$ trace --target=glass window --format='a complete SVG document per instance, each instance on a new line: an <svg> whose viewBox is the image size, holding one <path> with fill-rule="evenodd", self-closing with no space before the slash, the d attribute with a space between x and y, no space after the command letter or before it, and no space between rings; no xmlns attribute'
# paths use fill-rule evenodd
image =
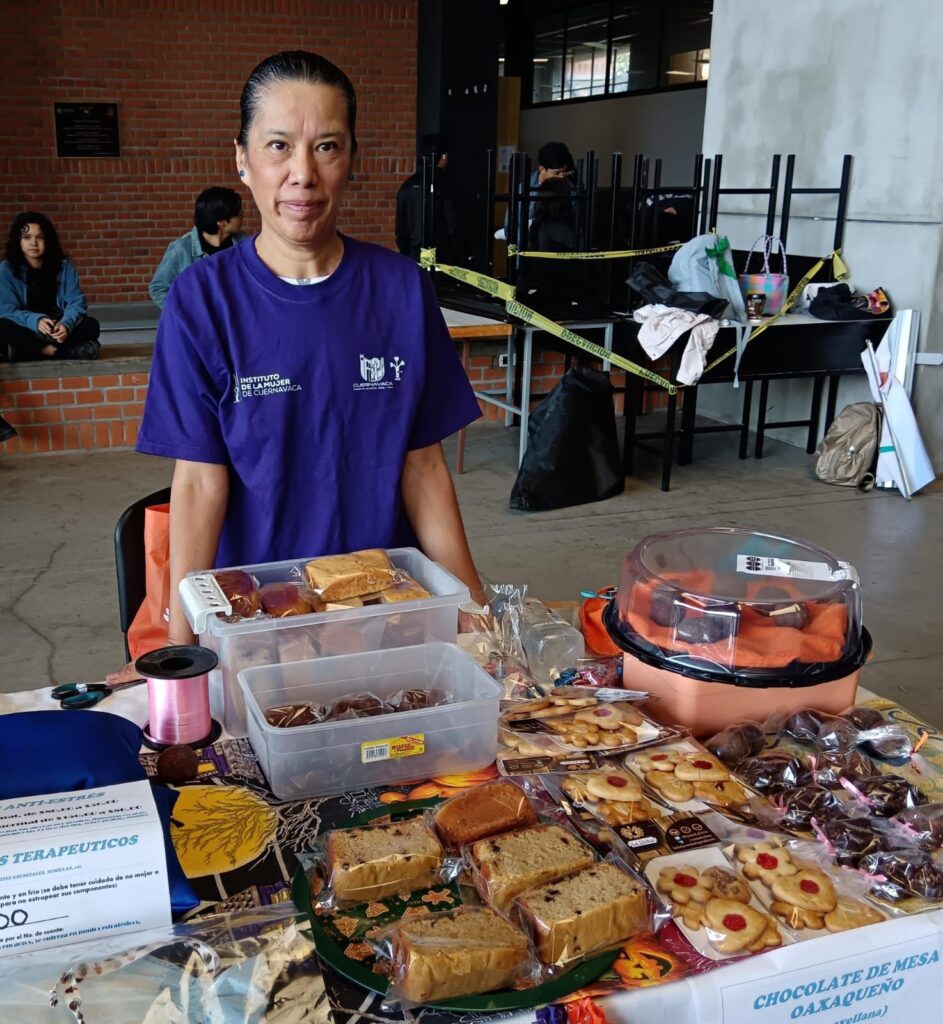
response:
<svg viewBox="0 0 943 1024"><path fill-rule="evenodd" d="M634 2L616 2L613 10L612 56L609 78L609 93L619 93L656 87L658 75L658 56L660 21L659 5L641 0Z"/></svg>
<svg viewBox="0 0 943 1024"><path fill-rule="evenodd" d="M533 44L532 100L535 104L563 99L564 32L565 24L563 15L555 15L540 18L536 20Z"/></svg>
<svg viewBox="0 0 943 1024"><path fill-rule="evenodd" d="M665 30L662 42L662 61L663 75L661 85L667 87L708 81L709 70L713 0L666 0Z"/></svg>
<svg viewBox="0 0 943 1024"><path fill-rule="evenodd" d="M604 94L606 90L606 75L609 23L609 3L598 3L569 12L567 19L567 46L563 98L568 99Z"/></svg>

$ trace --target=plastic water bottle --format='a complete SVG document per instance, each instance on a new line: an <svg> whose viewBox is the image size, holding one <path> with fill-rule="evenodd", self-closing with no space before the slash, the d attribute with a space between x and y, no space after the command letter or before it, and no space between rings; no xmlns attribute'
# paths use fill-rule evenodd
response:
<svg viewBox="0 0 943 1024"><path fill-rule="evenodd" d="M521 639L530 672L540 683L551 684L563 670L574 665L585 656L585 642L581 632L539 601L527 598L524 603L524 611L521 629Z"/></svg>

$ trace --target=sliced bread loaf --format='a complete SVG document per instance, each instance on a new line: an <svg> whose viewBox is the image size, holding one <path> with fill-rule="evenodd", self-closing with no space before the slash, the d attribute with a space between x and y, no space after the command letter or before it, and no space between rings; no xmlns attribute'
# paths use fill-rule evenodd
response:
<svg viewBox="0 0 943 1024"><path fill-rule="evenodd" d="M478 890L482 898L497 910L504 911L514 898L526 890L593 864L594 858L592 851L572 833L557 825L538 825L531 828L496 836L475 843L471 848L471 858L476 869L474 873Z"/></svg>
<svg viewBox="0 0 943 1024"><path fill-rule="evenodd" d="M415 1003L426 1003L501 989L513 985L528 955L529 945L526 936L498 914L488 908L469 908L453 913L434 914L404 922L396 930L393 937L394 976L403 997Z"/></svg>
<svg viewBox="0 0 943 1024"><path fill-rule="evenodd" d="M463 846L496 834L537 824L537 815L523 791L511 782L497 781L477 786L452 798L438 808L435 818L437 828L448 844L458 847Z"/></svg>
<svg viewBox="0 0 943 1024"><path fill-rule="evenodd" d="M443 849L438 839L420 816L387 824L329 832L327 839L330 882L338 898L347 902L365 902L393 894L430 887L438 882L443 858Z"/></svg>
<svg viewBox="0 0 943 1024"><path fill-rule="evenodd" d="M564 965L589 954L610 948L648 928L648 899L645 889L612 864L600 863L571 875L531 889L520 896L518 905L532 929L540 959L547 964Z"/></svg>

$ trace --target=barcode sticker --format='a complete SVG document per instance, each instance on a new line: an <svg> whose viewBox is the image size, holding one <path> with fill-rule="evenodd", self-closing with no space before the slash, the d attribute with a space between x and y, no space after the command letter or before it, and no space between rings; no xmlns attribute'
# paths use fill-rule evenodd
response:
<svg viewBox="0 0 943 1024"><path fill-rule="evenodd" d="M825 563L777 558L765 556L740 554L737 558L737 571L741 573L830 582L845 580L860 581L856 571L848 562L839 561L834 569Z"/></svg>
<svg viewBox="0 0 943 1024"><path fill-rule="evenodd" d="M372 741L361 742L361 763L365 764L419 755L425 752L424 734L414 734Z"/></svg>

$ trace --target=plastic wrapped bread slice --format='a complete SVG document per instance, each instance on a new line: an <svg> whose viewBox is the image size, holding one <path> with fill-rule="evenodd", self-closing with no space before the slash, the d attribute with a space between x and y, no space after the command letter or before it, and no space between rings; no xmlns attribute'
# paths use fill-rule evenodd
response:
<svg viewBox="0 0 943 1024"><path fill-rule="evenodd" d="M491 909L466 907L447 913L437 913L401 922L379 939L380 950L386 948L392 961L391 985L389 998L403 1005L418 1005L509 988L526 982L539 973L527 936Z"/></svg>
<svg viewBox="0 0 943 1024"><path fill-rule="evenodd" d="M604 862L526 891L514 901L522 921L532 934L540 960L547 966L568 967L587 956L612 948L652 928L648 892L644 886L614 864Z"/></svg>
<svg viewBox="0 0 943 1024"><path fill-rule="evenodd" d="M344 601L364 595L380 592L392 585L393 577L389 568L378 567L358 556L349 554L328 556L311 560L305 564L306 578L312 590L327 604Z"/></svg>
<svg viewBox="0 0 943 1024"><path fill-rule="evenodd" d="M481 898L495 909L505 913L515 898L526 890L592 865L595 860L594 852L572 832L558 825L538 825L531 828L495 836L473 844L468 852L475 884Z"/></svg>
<svg viewBox="0 0 943 1024"><path fill-rule="evenodd" d="M538 821L537 814L524 791L512 782L495 781L476 786L447 800L435 809L434 820L438 832L449 846L458 848L500 833L536 825Z"/></svg>
<svg viewBox="0 0 943 1024"><path fill-rule="evenodd" d="M377 900L399 893L429 888L441 882L446 865L444 852L439 840L421 817L350 829L332 830L325 838L325 871L328 886L319 902L325 906L354 905Z"/></svg>

